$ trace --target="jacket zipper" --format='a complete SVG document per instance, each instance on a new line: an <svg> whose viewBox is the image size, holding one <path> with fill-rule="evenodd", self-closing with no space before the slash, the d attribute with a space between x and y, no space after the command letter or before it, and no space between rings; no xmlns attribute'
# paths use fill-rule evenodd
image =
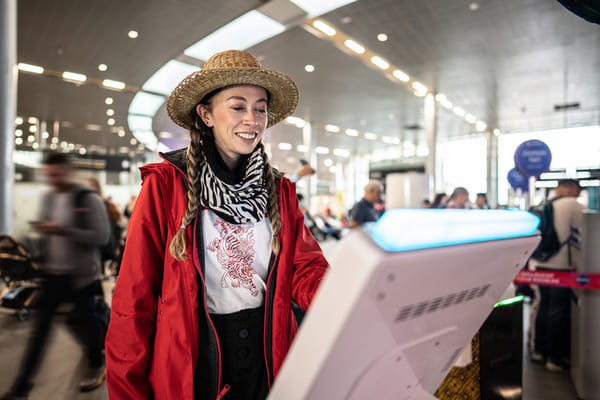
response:
<svg viewBox="0 0 600 400"><path fill-rule="evenodd" d="M229 391L230 387L228 384L225 384L223 388L217 395L216 400L221 400L224 395Z"/></svg>
<svg viewBox="0 0 600 400"><path fill-rule="evenodd" d="M196 256L194 260L195 265L202 282L203 288L202 287L204 304L203 310L213 332L217 349L217 354L216 363L218 367L218 376L216 390L217 395L216 400L220 400L225 393L229 390L229 385L225 385L221 391L218 390L221 386L221 352L219 340L216 330L207 310L206 285L203 274L202 268L200 262L200 256L204 257L203 251L199 250L204 248L203 237L201 236L196 240L196 235L199 223L202 223L201 211L200 209L195 220L193 236L194 250ZM196 246L197 242L200 246Z"/></svg>
<svg viewBox="0 0 600 400"><path fill-rule="evenodd" d="M273 371L272 362L272 303L274 296L274 290L271 284L272 280L276 278L277 273L276 271L279 259L279 255L272 254L269 265L271 271L267 283L267 287L265 301L265 307L264 330L263 336L265 364L266 366L269 390L271 388Z"/></svg>

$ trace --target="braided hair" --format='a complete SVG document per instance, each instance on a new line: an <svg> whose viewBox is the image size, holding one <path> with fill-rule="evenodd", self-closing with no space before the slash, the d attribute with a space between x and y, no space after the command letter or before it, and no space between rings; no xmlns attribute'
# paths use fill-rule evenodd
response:
<svg viewBox="0 0 600 400"><path fill-rule="evenodd" d="M206 126L194 108L192 112L194 125L190 127L190 143L188 147L186 164L188 180L186 196L187 200L187 208L182 220L182 225L171 241L168 252L176 259L182 261L187 259L186 251L187 247L185 232L186 227L190 225L197 215L200 207L200 197L201 185L199 173L201 165L206 162L203 152L202 138L209 135L213 135L212 129ZM278 235L282 227L279 209L279 199L273 169L268 160L262 141L260 145L264 164L264 171L268 201L268 210L272 231L272 250L275 254L279 253L281 246ZM211 98L219 91L214 91L205 97L200 103L211 109Z"/></svg>

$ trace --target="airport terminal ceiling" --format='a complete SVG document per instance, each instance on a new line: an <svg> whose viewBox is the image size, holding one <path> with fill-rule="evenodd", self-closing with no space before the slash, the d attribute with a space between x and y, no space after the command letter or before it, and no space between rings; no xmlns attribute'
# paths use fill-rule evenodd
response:
<svg viewBox="0 0 600 400"><path fill-rule="evenodd" d="M505 132L600 124L600 26L583 20L553 0L468 1L458 0L358 0L321 16L324 20L425 85L433 94L445 94L451 101L495 129ZM183 50L222 26L253 9L271 6L271 10L290 9L289 0L205 0L201 1L163 0L96 1L18 0L17 61L59 72L68 71L86 75L89 81L80 85L57 77L19 72L17 114L25 119L23 132L30 116L38 117L51 135L58 134L59 140L99 151L140 150L139 143L135 143L127 121L129 106L136 92L162 66L173 58L200 66L202 62L183 55ZM317 132L317 145L357 152L369 152L395 145L342 134L346 128L416 143L424 142L422 97L415 96L409 88L387 78L377 67L371 66L302 27L307 14L288 22L285 31L249 48L265 66L289 73L300 86L301 100L295 116L310 121ZM269 131L266 139L275 150L280 142L291 143L292 151L273 151L274 163L291 173L297 159L304 156L294 150L302 141L302 129L282 123ZM466 135L484 135L452 112L439 105L437 127L439 141ZM163 105L152 119L152 131L174 143L185 143L185 134L168 119ZM90 82L105 79L120 81L127 85L124 90L110 90ZM325 124L340 126L341 133L326 132ZM130 30L138 31L138 38L127 37ZM32 144L26 140L17 149L26 149ZM312 72L305 71L306 64L315 66ZM382 33L388 36L386 41L377 40ZM114 99L111 105L104 104L107 97ZM98 69L100 64L106 65L105 72ZM566 110L559 108L564 105L573 105Z"/></svg>

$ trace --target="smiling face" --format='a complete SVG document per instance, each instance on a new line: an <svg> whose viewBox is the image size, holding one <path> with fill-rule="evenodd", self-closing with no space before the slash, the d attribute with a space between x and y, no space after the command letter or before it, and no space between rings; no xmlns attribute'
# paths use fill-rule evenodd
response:
<svg viewBox="0 0 600 400"><path fill-rule="evenodd" d="M256 146L263 138L267 123L267 93L264 88L252 85L238 85L228 87L220 91L210 99L208 105L198 104L196 111L203 121L205 125L212 129L216 146L221 156L229 168L233 170L237 167L241 156L249 154L254 150Z"/></svg>

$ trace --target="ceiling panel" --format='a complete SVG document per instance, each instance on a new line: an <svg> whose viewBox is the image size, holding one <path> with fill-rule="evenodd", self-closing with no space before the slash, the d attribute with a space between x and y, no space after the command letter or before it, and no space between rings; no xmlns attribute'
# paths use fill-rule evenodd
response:
<svg viewBox="0 0 600 400"><path fill-rule="evenodd" d="M489 124L505 131L600 123L600 28L572 14L555 1L533 0L480 1L476 10L469 9L472 3L461 0L359 0L322 16L337 27L429 87ZM93 78L111 78L139 87L169 59L181 57L183 50L215 29L266 2L261 0L150 0L106 1L18 0L18 61L41 65L52 70L84 73ZM298 82L301 98L296 115L314 123L319 145L356 151L370 151L387 146L382 143L324 132L323 127L327 123L415 142L423 141L423 101L404 87L387 79L378 71L298 26L289 26L287 31L251 48L265 66L287 72ZM74 134L88 123L102 125L102 134L80 136L77 140L114 147L128 144L132 135L116 139L107 124L105 96L113 96L116 124L126 127L126 115L133 92L115 92L91 85L75 85L56 78L19 73L18 113L24 116L35 115L48 121L61 120L72 122L74 127L61 129L64 135ZM439 109L437 125L439 139L480 133L447 110ZM170 122L163 107L153 119L154 132L168 132L170 143L185 146L187 133ZM279 142L301 143L301 129L281 124L268 131L267 138L274 149ZM566 112L554 112L554 105L579 101L580 109ZM295 168L293 152L276 152L281 164L291 162L287 168ZM140 36L134 40L127 37L129 29L136 29ZM386 33L389 39L383 43L377 40L377 33ZM99 62L109 65L106 72L97 71ZM315 65L314 73L305 72L304 64Z"/></svg>

